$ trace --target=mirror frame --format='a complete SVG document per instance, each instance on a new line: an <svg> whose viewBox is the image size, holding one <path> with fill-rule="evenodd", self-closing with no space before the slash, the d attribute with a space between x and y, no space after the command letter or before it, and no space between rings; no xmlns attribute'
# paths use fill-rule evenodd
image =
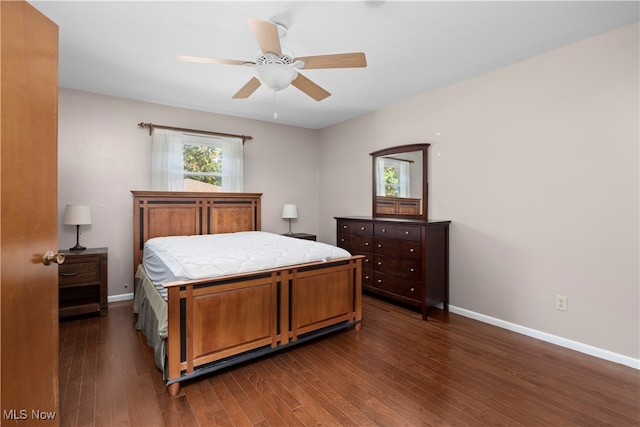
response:
<svg viewBox="0 0 640 427"><path fill-rule="evenodd" d="M391 147L375 151L369 154L372 156L372 217L377 218L395 218L404 219L427 220L428 196L427 164L428 156L427 150L430 144L426 143L412 144ZM376 208L377 172L376 162L377 158L390 155L416 151L422 151L422 184L421 207L420 214L413 215L409 214L382 213L378 213Z"/></svg>

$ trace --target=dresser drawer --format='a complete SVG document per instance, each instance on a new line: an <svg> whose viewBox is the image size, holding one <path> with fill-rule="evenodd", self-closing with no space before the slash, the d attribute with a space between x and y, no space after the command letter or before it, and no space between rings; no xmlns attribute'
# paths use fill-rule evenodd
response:
<svg viewBox="0 0 640 427"><path fill-rule="evenodd" d="M422 227L420 226L399 224L385 223L374 223L374 235L377 237L417 241L422 241Z"/></svg>
<svg viewBox="0 0 640 427"><path fill-rule="evenodd" d="M338 220L337 223L337 232L338 234L347 233L353 233L353 221Z"/></svg>
<svg viewBox="0 0 640 427"><path fill-rule="evenodd" d="M99 264L96 262L80 262L78 263L64 263L60 265L58 269L59 273L59 285L61 286L85 283L98 282L100 281L99 274Z"/></svg>
<svg viewBox="0 0 640 427"><path fill-rule="evenodd" d="M373 223L368 221L352 221L338 220L337 229L337 233L341 234L344 233L372 236L373 234Z"/></svg>
<svg viewBox="0 0 640 427"><path fill-rule="evenodd" d="M421 264L420 260L411 260L391 257L376 255L374 257L374 267L376 271L392 275L399 276L412 280L422 280L421 268Z"/></svg>
<svg viewBox="0 0 640 427"><path fill-rule="evenodd" d="M336 246L343 248L349 251L351 248L351 238L352 234L342 233L343 232L338 232L337 237L337 242Z"/></svg>
<svg viewBox="0 0 640 427"><path fill-rule="evenodd" d="M357 234L358 235L369 236L373 236L373 230L374 224L370 222L361 221L354 221L352 225L353 227L353 233Z"/></svg>
<svg viewBox="0 0 640 427"><path fill-rule="evenodd" d="M395 238L396 228L395 224L385 223L374 223L374 236L379 237L389 238L391 239Z"/></svg>
<svg viewBox="0 0 640 427"><path fill-rule="evenodd" d="M363 265L362 276L362 285L366 287L368 286L372 286L374 282L374 274L373 270L366 268L365 269Z"/></svg>
<svg viewBox="0 0 640 427"><path fill-rule="evenodd" d="M375 255L371 254L362 253L358 255L364 255L365 257L362 261L362 267L363 269L372 270L374 269L374 256Z"/></svg>
<svg viewBox="0 0 640 427"><path fill-rule="evenodd" d="M417 281L409 280L393 276L378 272L374 272L374 280L373 287L389 293L407 298L415 301L420 302L422 298L422 281Z"/></svg>
<svg viewBox="0 0 640 427"><path fill-rule="evenodd" d="M358 252L373 253L374 251L374 240L373 236L352 235L350 240L351 246L354 250Z"/></svg>
<svg viewBox="0 0 640 427"><path fill-rule="evenodd" d="M422 227L418 226L404 225L396 225L395 236L398 239L417 241L422 241Z"/></svg>
<svg viewBox="0 0 640 427"><path fill-rule="evenodd" d="M350 235L340 233L338 236L338 241L336 245L347 250L353 254L373 253L374 249L374 240L372 236L364 236L352 234Z"/></svg>
<svg viewBox="0 0 640 427"><path fill-rule="evenodd" d="M374 249L377 254L417 260L421 260L422 253L421 242L417 241L380 238L376 237L374 243Z"/></svg>

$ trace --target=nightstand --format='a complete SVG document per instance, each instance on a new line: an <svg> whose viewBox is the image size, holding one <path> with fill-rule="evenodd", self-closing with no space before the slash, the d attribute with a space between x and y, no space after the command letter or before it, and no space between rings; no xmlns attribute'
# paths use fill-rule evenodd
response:
<svg viewBox="0 0 640 427"><path fill-rule="evenodd" d="M88 313L99 312L101 316L106 316L108 311L107 292L108 248L89 248L83 251L60 250L65 256L65 261L58 266L59 282L59 316L62 317Z"/></svg>
<svg viewBox="0 0 640 427"><path fill-rule="evenodd" d="M284 234L285 236L290 237L301 239L308 240L316 241L316 235L305 233L294 233L290 235L288 234Z"/></svg>

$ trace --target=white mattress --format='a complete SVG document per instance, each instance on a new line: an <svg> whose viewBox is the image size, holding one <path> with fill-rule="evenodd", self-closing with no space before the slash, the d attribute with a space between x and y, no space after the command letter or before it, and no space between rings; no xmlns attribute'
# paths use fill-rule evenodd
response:
<svg viewBox="0 0 640 427"><path fill-rule="evenodd" d="M343 249L319 242L293 238L271 233L258 231L251 231L210 235L179 236L163 237L149 239L144 246L143 265L149 277L166 299L166 290L162 287L162 283L201 279L262 270L310 262L325 261L342 258L351 257L350 253Z"/></svg>

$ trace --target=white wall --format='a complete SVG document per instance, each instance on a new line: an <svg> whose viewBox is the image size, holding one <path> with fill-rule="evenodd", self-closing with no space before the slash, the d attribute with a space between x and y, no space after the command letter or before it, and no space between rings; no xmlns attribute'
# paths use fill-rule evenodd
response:
<svg viewBox="0 0 640 427"><path fill-rule="evenodd" d="M450 301L453 306L638 359L640 355L639 200L639 29L635 24L397 104L321 131L320 239L335 243L335 215L371 215L371 161L369 153L380 148L417 142L431 142L429 165L429 218L452 219L450 262ZM562 312L554 309L556 294L568 297L568 311Z"/></svg>
<svg viewBox="0 0 640 427"><path fill-rule="evenodd" d="M282 204L293 203L298 205L299 218L291 222L293 231L318 233L318 187L319 135L316 131L146 103L61 88L59 94L58 193L59 213L61 218L66 204L88 203L92 210L92 225L81 227L80 244L89 247L109 247L109 295L132 293L133 261L132 190L149 190L150 138L148 130L136 126L142 121L172 126L254 136L245 145L245 192L262 192L262 230L282 233L288 231L288 222L281 218ZM59 224L59 248L68 248L75 245L75 227Z"/></svg>

